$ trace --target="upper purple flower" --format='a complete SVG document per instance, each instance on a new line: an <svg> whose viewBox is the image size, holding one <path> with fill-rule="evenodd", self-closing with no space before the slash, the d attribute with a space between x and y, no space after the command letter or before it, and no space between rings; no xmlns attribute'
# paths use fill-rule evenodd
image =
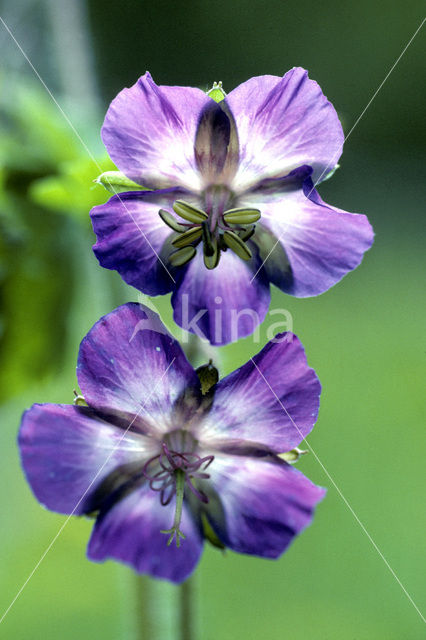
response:
<svg viewBox="0 0 426 640"><path fill-rule="evenodd" d="M311 431L318 412L320 385L314 371L308 367L303 349L297 337L284 333L246 364L216 384L215 371L210 364L195 373L176 341L167 333L156 315L136 304L126 304L101 319L82 341L79 353L77 371L79 384L88 406L36 404L24 414L19 438L23 467L37 499L48 508L61 513L97 516L88 549L89 558L96 561L114 558L155 577L181 582L193 571L201 555L204 538L238 552L271 558L280 556L295 536L310 523L315 505L326 493L277 455L292 450Z"/></svg>
<svg viewBox="0 0 426 640"><path fill-rule="evenodd" d="M270 302L269 282L295 297L315 296L327 290L358 265L373 239L373 231L364 215L348 213L323 203L314 186L333 171L341 154L344 137L336 112L319 87L302 68L293 68L281 78L273 76L255 77L240 85L218 103L198 88L156 86L148 72L132 87L122 90L110 105L102 130L102 138L112 159L126 177L149 190L123 193L92 210L92 220L97 239L94 250L101 265L118 271L125 281L149 295L173 292L174 320L184 328L202 334L214 344L223 344L250 334L264 318Z"/></svg>

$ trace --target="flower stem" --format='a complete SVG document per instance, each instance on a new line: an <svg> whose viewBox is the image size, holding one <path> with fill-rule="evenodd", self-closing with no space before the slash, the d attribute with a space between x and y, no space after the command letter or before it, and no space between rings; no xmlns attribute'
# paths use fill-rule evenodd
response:
<svg viewBox="0 0 426 640"><path fill-rule="evenodd" d="M136 611L137 627L136 636L137 640L151 640L156 637L153 635L152 614L151 608L152 604L151 581L147 576L142 576L137 574L135 577L136 596Z"/></svg>
<svg viewBox="0 0 426 640"><path fill-rule="evenodd" d="M179 632L180 630L179 640L195 640L194 619L194 589L193 578L187 580L179 587Z"/></svg>

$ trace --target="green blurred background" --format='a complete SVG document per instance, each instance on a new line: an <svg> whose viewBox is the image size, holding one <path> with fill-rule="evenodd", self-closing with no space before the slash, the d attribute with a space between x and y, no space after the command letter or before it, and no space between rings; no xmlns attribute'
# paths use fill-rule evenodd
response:
<svg viewBox="0 0 426 640"><path fill-rule="evenodd" d="M4 26L0 24L0 297L0 392L2 401L0 439L0 618L66 520L40 508L22 477L15 443L21 412L34 402L72 402L78 343L97 318L122 302L137 299L137 291L123 285L117 274L100 269L90 249L94 240L88 217L90 207L107 199L107 193L91 181L110 165L98 136L108 102L148 68L158 83L207 87L221 79L227 91L254 74L282 74L296 64L306 67L338 110L347 134L422 20L423 2L269 1L107 2L75 0L3 0L0 13L72 124L75 132L47 93ZM274 290L272 308L287 308L323 385L322 409L309 443L420 610L425 607L424 384L426 345L424 326L425 303L424 202L424 41L422 29L348 139L338 173L319 189L324 200L347 210L367 213L376 231L376 242L360 267L324 296L299 301ZM271 562L207 549L195 577L198 593L198 637L203 640L244 638L337 640L416 639L424 637L423 621L317 460L311 453L299 461L299 470L330 490L312 525L279 561ZM68 522L0 626L0 638L135 639L138 617L148 615L136 593L141 585L129 570L114 564L94 565L84 558L91 522L74 518ZM176 588L154 582L148 599L150 637L173 638ZM222 374L238 367L261 348L248 339L220 350ZM170 323L168 298L153 301ZM265 341L267 321L261 331Z"/></svg>

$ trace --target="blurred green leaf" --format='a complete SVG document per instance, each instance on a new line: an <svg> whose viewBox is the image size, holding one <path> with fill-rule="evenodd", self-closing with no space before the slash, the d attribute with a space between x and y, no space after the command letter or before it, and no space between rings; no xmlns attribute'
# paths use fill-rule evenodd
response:
<svg viewBox="0 0 426 640"><path fill-rule="evenodd" d="M93 206L104 203L108 197L103 186L94 182L100 172L115 169L114 165L107 155L94 161L89 158L83 158L63 164L59 169L58 175L50 176L33 181L29 188L29 197L37 204L53 210L65 213L89 221L89 211Z"/></svg>

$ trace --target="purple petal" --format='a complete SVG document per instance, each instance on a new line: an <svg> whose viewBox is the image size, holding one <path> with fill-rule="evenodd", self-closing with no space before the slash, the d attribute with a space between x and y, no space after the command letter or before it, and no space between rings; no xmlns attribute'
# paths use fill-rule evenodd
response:
<svg viewBox="0 0 426 640"><path fill-rule="evenodd" d="M141 305L130 303L118 308L98 321L82 341L78 357L77 376L82 393L87 403L100 411L131 417L132 425L135 429L143 423L143 430L158 434L173 427L174 421L178 421L186 394L199 386L198 379L177 341L169 335L156 314Z"/></svg>
<svg viewBox="0 0 426 640"><path fill-rule="evenodd" d="M168 536L160 531L170 529L173 523L175 508L175 499L167 506L161 506L159 494L149 489L145 486L134 491L118 502L96 522L88 547L88 557L95 561L103 561L109 557L130 565L138 572L180 583L191 574L199 560L203 546L201 530L184 503L180 528L186 537L177 549L174 541L168 546Z"/></svg>
<svg viewBox="0 0 426 640"><path fill-rule="evenodd" d="M219 264L215 269L209 270L204 266L202 252L200 248L177 284L177 288L172 297L175 321L179 326L208 340L215 345L225 344L251 334L263 320L268 309L270 298L268 282L262 273L251 282L254 274L260 263L256 248L252 260L245 262L230 250L222 252Z"/></svg>
<svg viewBox="0 0 426 640"><path fill-rule="evenodd" d="M66 514L83 514L91 496L109 474L119 466L146 459L155 454L150 440L138 434L128 432L123 439L124 431L106 422L87 407L49 404L42 405L36 404L24 414L19 435L19 443L23 467L28 481L37 499L49 509Z"/></svg>
<svg viewBox="0 0 426 640"><path fill-rule="evenodd" d="M341 280L348 272L356 268L362 260L365 251L369 249L373 241L374 233L365 215L349 213L328 205L323 202L315 190L310 179L306 179L301 189L262 196L261 192L250 195L250 202L260 209L262 214L261 226L272 234L267 240L262 254L265 260L264 268L271 282L287 293L299 297L315 296L324 292ZM260 243L265 242L260 233L256 238Z"/></svg>
<svg viewBox="0 0 426 640"><path fill-rule="evenodd" d="M210 480L220 500L220 507L212 501L208 514L209 521L219 538L225 545L238 552L271 558L276 558L281 555L296 536L311 523L315 505L325 496L325 489L315 485L301 473L285 463L274 463L252 458L233 456L217 456L209 469L211 476Z"/></svg>
<svg viewBox="0 0 426 640"><path fill-rule="evenodd" d="M342 129L335 109L323 94L318 84L308 78L307 72L300 68L294 68L285 74L283 78L272 76L262 76L252 78L235 89L225 98L234 116L239 136L240 164L238 172L234 180L234 188L240 192L257 183L261 178L282 176L301 165L310 165L314 170L313 181L322 178L335 167L341 154L344 138Z"/></svg>
<svg viewBox="0 0 426 640"><path fill-rule="evenodd" d="M310 433L317 418L321 388L319 381L313 369L309 368L303 347L297 337L290 333L279 334L256 355L243 366L218 382L212 407L198 428L197 437L205 447L238 451L250 444L279 453L288 451L296 446Z"/></svg>
<svg viewBox="0 0 426 640"><path fill-rule="evenodd" d="M201 89L182 87L156 86L148 71L136 84L121 91L111 104L107 113L102 130L102 138L110 156L120 170L137 183L152 189L158 189L176 186L182 186L197 191L202 184L194 152L194 146L198 122L203 109L213 101Z"/></svg>
<svg viewBox="0 0 426 640"><path fill-rule="evenodd" d="M174 289L175 277L167 258L173 248L170 242L173 232L161 219L158 213L160 208L171 209L173 202L182 195L182 191L166 190L156 192L147 191L120 194L112 197L107 203L94 207L91 211L92 222L97 241L93 248L95 254L101 265L106 268L117 270L126 282L149 295L157 295L166 293Z"/></svg>

